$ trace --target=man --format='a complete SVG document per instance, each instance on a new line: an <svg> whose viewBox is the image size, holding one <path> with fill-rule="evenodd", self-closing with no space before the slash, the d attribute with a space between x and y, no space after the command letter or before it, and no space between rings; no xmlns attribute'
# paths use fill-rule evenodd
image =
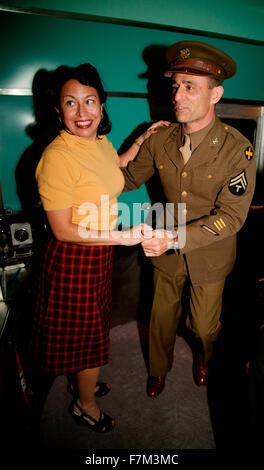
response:
<svg viewBox="0 0 264 470"><path fill-rule="evenodd" d="M190 313L186 324L194 334L196 341L193 372L196 385L207 384L210 358L221 326L219 321L222 305L222 296L226 277L233 268L236 254L236 233L244 224L254 192L256 170L252 147L249 141L235 129L222 123L215 114L215 104L221 99L223 92L222 82L236 73L236 65L232 58L215 47L200 42L184 41L170 46L167 52L169 68L165 75L172 78L172 97L177 123L167 128L161 128L142 145L138 158L124 170L126 182L124 191L136 189L158 171L166 202L175 204L174 219L174 229L177 230L180 216L186 216L186 241L184 247L179 244L178 249L171 251L171 239L165 230L162 238L157 238L155 230L152 237L142 243L146 256L151 256L154 267L154 297L151 315L149 339L149 374L147 392L150 397L157 397L164 388L166 375L172 366L174 345L181 312L181 298L186 279L190 281ZM177 212L178 203L185 203L183 214Z"/></svg>

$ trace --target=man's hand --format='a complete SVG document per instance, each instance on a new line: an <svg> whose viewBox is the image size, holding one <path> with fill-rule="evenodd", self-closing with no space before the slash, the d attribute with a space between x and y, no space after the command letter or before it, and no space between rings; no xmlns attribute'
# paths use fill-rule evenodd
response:
<svg viewBox="0 0 264 470"><path fill-rule="evenodd" d="M178 238L177 232L173 230L172 231L163 229L153 230L149 227L150 228L144 230L143 234L146 239L142 243L142 247L146 256L148 257L159 256L164 253L168 250L174 247L175 242L177 242Z"/></svg>

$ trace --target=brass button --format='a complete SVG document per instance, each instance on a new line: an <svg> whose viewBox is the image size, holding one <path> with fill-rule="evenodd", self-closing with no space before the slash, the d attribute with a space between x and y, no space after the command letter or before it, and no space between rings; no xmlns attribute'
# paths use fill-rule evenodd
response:
<svg viewBox="0 0 264 470"><path fill-rule="evenodd" d="M186 178L187 176L187 172L183 172L182 175L183 178Z"/></svg>
<svg viewBox="0 0 264 470"><path fill-rule="evenodd" d="M229 128L229 126L225 125L224 128L226 130L230 129Z"/></svg>
<svg viewBox="0 0 264 470"><path fill-rule="evenodd" d="M181 193L183 197L186 197L187 196L187 192L185 191L184 191Z"/></svg>
<svg viewBox="0 0 264 470"><path fill-rule="evenodd" d="M188 210L187 212L187 209L183 209L182 213L185 214L187 214Z"/></svg>
<svg viewBox="0 0 264 470"><path fill-rule="evenodd" d="M161 165L163 164L159 165L159 169L163 169L163 165Z"/></svg>
<svg viewBox="0 0 264 470"><path fill-rule="evenodd" d="M208 174L208 179L211 179L212 177L212 175L210 174Z"/></svg>

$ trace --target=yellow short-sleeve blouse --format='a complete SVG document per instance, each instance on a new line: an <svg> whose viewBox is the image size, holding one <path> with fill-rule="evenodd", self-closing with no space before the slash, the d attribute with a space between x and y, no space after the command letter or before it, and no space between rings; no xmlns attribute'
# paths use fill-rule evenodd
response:
<svg viewBox="0 0 264 470"><path fill-rule="evenodd" d="M36 177L43 206L46 211L65 209L72 207L72 222L96 230L107 230L114 227L117 219L117 198L124 186L124 178L119 166L119 157L109 140L104 136L99 137L95 142L70 134L66 131L62 131L47 147L44 151L36 170Z"/></svg>

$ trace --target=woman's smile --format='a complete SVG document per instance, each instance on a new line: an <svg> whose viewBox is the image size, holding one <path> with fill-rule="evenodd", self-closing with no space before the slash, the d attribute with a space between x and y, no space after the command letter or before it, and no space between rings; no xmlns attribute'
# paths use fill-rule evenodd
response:
<svg viewBox="0 0 264 470"><path fill-rule="evenodd" d="M91 120L89 121L79 121L75 122L75 125L80 128L86 128L86 129L90 127L91 126L93 121Z"/></svg>

